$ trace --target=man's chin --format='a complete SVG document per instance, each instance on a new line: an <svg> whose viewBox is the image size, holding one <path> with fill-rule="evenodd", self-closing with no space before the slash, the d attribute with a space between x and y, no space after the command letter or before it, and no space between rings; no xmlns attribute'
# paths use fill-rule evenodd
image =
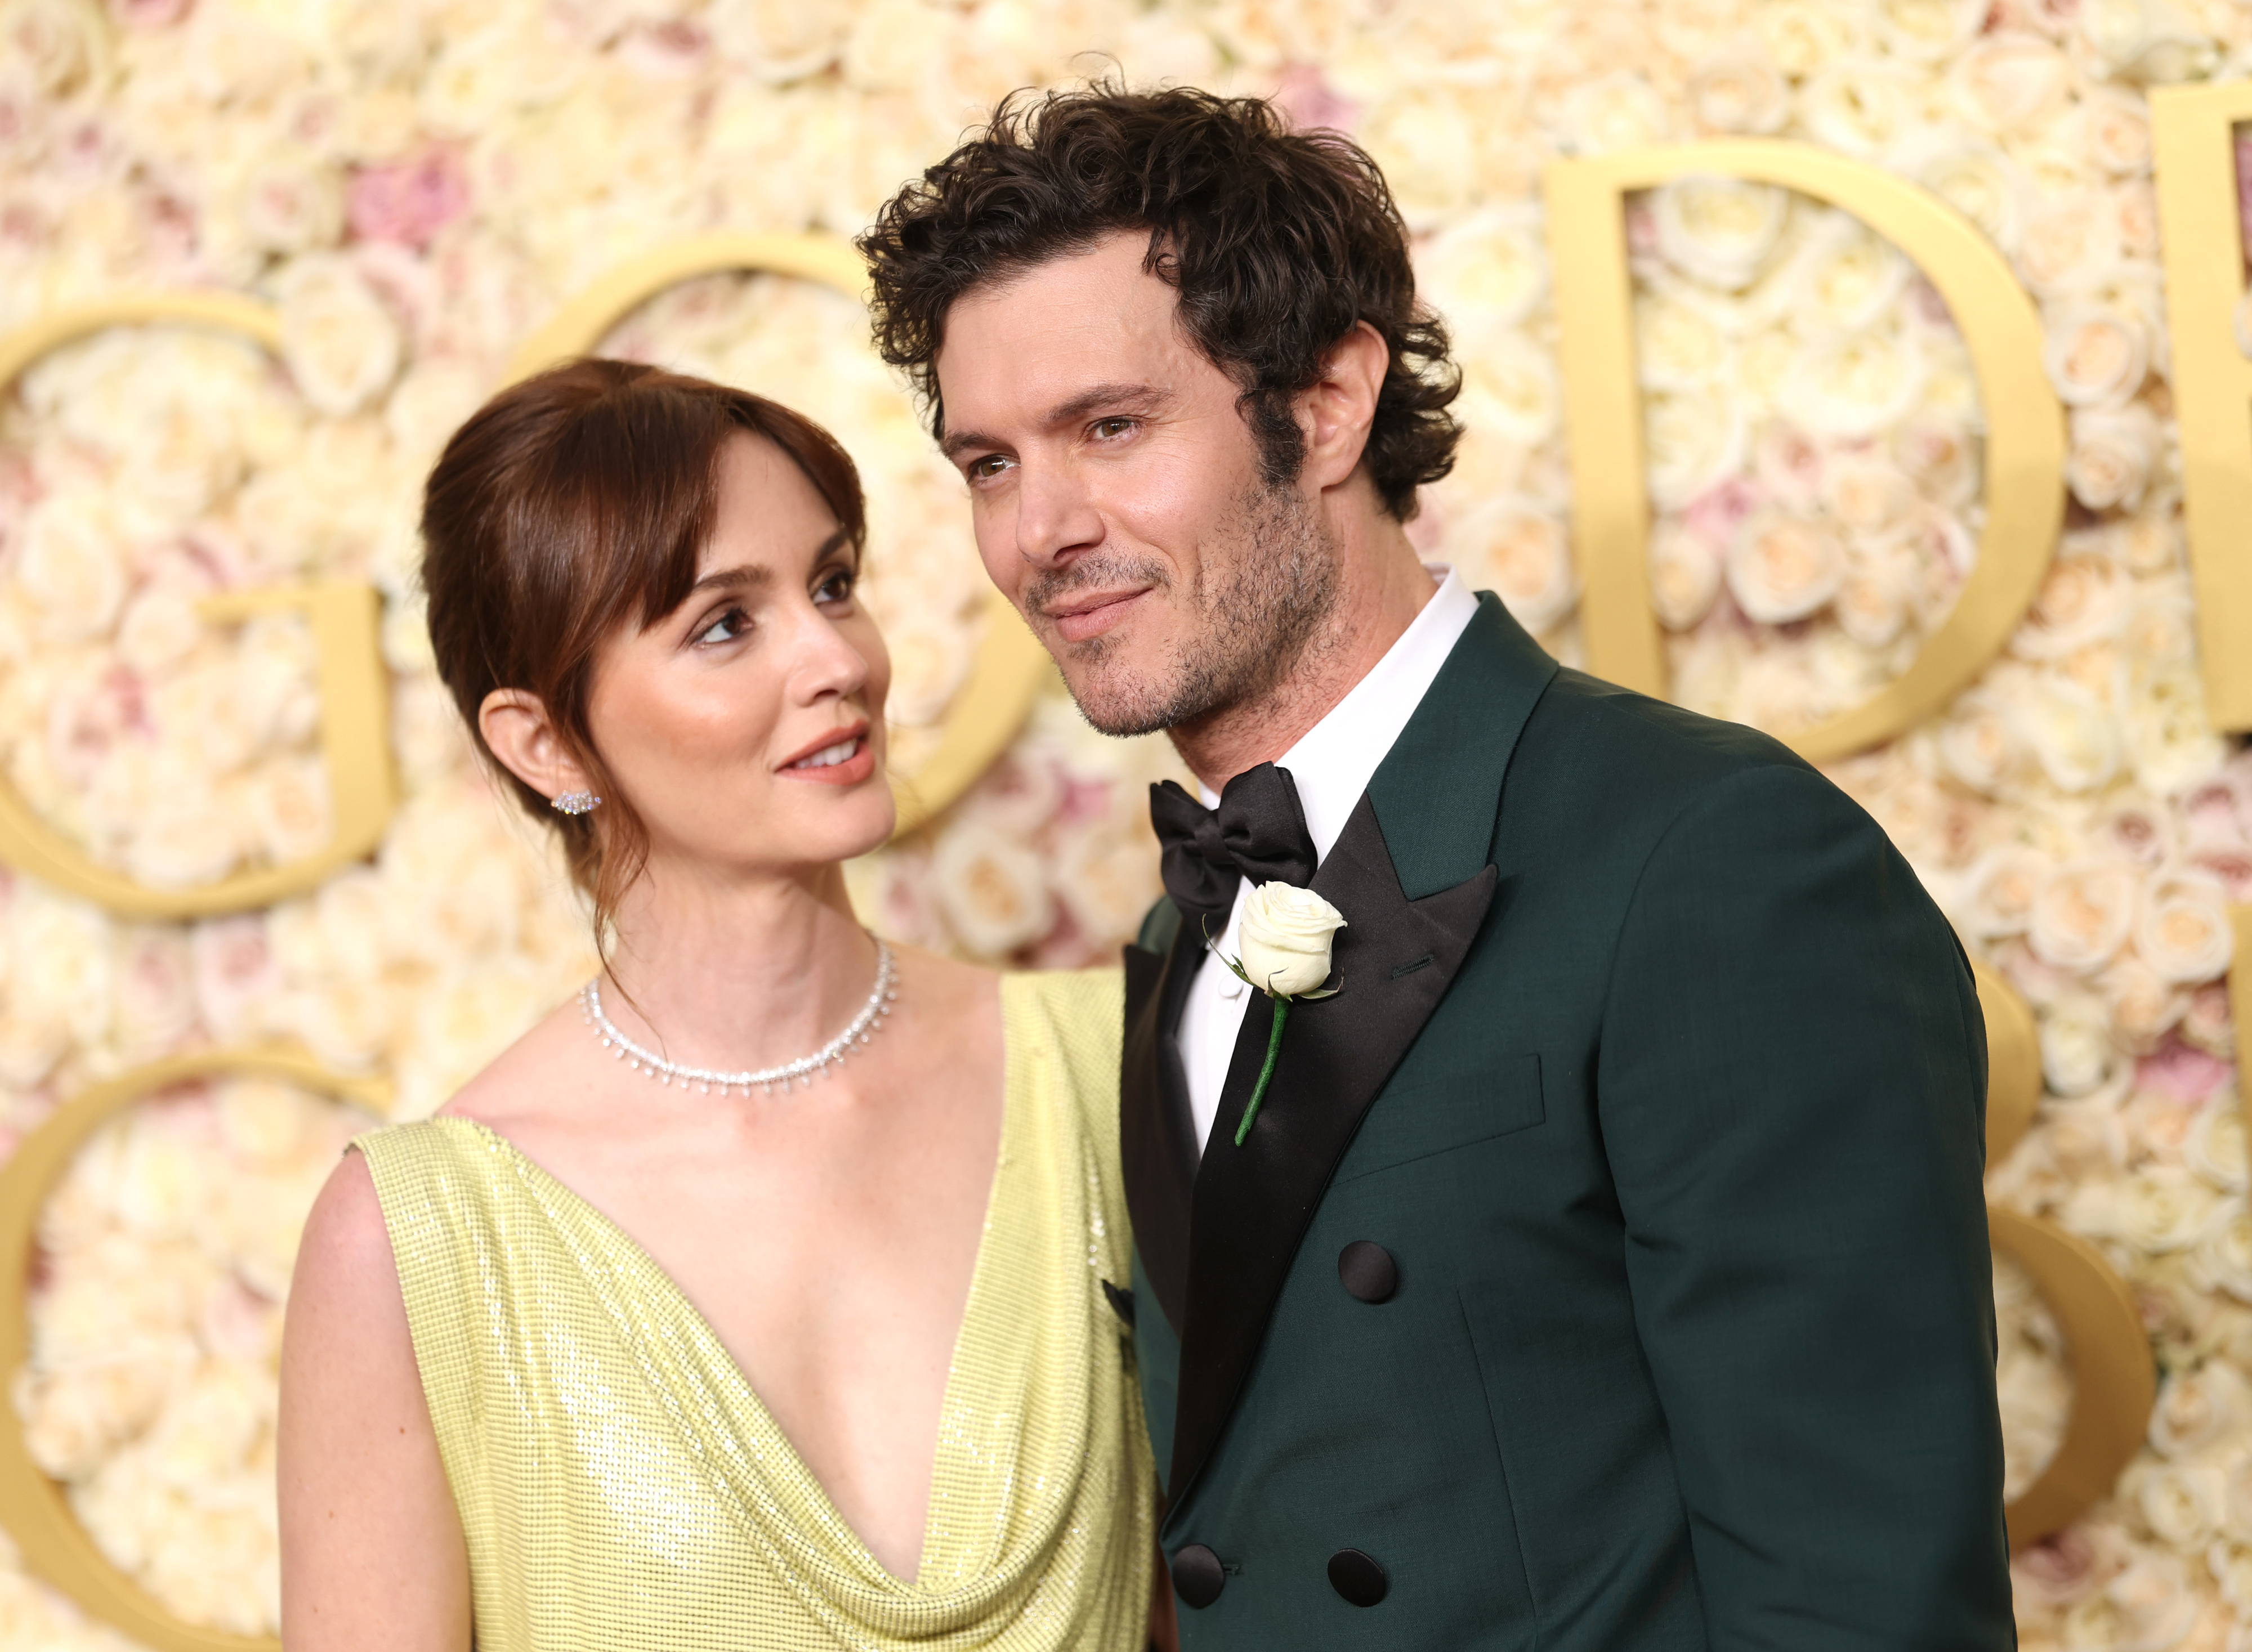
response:
<svg viewBox="0 0 2252 1652"><path fill-rule="evenodd" d="M1085 720L1101 733L1123 739L1161 732L1199 713L1202 708L1185 707L1177 684L1167 684L1113 670L1065 670L1066 684Z"/></svg>

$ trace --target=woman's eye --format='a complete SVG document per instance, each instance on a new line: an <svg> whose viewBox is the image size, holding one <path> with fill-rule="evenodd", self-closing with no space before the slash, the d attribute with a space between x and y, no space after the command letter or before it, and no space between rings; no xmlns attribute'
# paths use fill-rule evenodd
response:
<svg viewBox="0 0 2252 1652"><path fill-rule="evenodd" d="M719 644L736 640L747 629L748 615L739 607L728 608L694 639L698 644Z"/></svg>
<svg viewBox="0 0 2252 1652"><path fill-rule="evenodd" d="M826 576L815 588L814 600L818 603L844 602L850 600L855 589L855 576L849 571L838 570Z"/></svg>

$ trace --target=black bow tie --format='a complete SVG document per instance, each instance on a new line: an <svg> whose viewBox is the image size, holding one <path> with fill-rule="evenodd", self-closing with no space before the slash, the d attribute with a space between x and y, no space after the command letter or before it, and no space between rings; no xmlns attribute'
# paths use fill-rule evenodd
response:
<svg viewBox="0 0 2252 1652"><path fill-rule="evenodd" d="M1161 876L1166 891L1193 931L1215 938L1227 921L1241 878L1248 877L1255 885L1277 880L1302 888L1311 883L1317 858L1295 785L1288 771L1263 762L1228 781L1217 808L1209 810L1176 782L1168 780L1151 787L1151 819L1162 847Z"/></svg>

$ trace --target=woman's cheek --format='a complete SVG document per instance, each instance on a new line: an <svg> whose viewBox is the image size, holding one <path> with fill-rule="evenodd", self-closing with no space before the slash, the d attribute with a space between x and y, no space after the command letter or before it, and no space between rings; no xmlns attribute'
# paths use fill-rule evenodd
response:
<svg viewBox="0 0 2252 1652"><path fill-rule="evenodd" d="M865 702L865 711L875 725L879 739L884 710L891 681L892 669L889 653L873 618L863 611L854 616L852 642L867 665L867 674L862 691Z"/></svg>

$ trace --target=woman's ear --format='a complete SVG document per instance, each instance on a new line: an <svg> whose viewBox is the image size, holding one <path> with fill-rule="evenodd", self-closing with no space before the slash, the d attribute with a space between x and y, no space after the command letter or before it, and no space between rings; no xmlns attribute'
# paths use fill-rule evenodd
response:
<svg viewBox="0 0 2252 1652"><path fill-rule="evenodd" d="M487 695L479 709L478 724L485 743L498 761L524 783L547 799L591 788L587 774L566 747L539 697L519 689L497 689Z"/></svg>

